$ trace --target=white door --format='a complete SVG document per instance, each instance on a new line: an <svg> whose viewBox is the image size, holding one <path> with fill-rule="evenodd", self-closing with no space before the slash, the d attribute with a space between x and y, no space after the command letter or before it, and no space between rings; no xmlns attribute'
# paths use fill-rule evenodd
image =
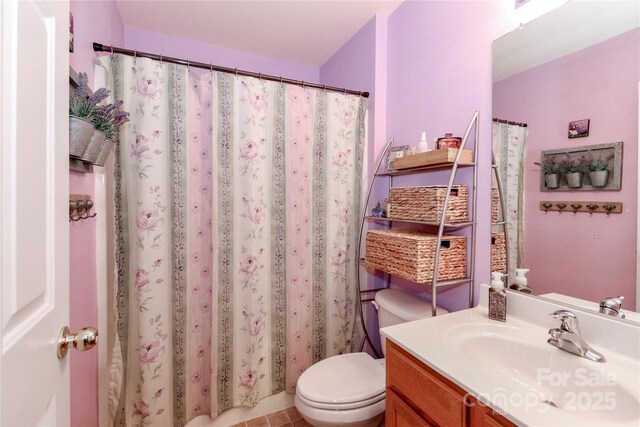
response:
<svg viewBox="0 0 640 427"><path fill-rule="evenodd" d="M57 338L61 327L68 324L69 235L68 214L68 118L69 56L68 51L69 1L38 1L0 0L0 100L0 316L1 320L0 397L0 426L63 426L69 424L69 358L58 359L56 353Z"/></svg>

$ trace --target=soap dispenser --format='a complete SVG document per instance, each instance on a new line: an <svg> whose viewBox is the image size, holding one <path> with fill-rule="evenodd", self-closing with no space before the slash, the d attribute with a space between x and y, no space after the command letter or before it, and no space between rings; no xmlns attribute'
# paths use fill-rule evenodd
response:
<svg viewBox="0 0 640 427"><path fill-rule="evenodd" d="M492 272L491 288L489 290L489 298L488 315L490 319L499 321L506 322L506 309L507 297L502 277L505 275L500 272Z"/></svg>
<svg viewBox="0 0 640 427"><path fill-rule="evenodd" d="M528 281L525 275L529 270L529 269L520 268L515 270L516 274L514 282L510 287L510 289L529 294L533 293L532 292L531 288L528 287Z"/></svg>

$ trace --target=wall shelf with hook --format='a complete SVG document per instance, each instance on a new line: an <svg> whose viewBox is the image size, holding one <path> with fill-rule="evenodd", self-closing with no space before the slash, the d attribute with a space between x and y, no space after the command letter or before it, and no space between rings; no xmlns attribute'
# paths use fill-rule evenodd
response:
<svg viewBox="0 0 640 427"><path fill-rule="evenodd" d="M552 211L573 213L584 212L592 214L595 213L616 214L622 214L623 204L622 202L603 202L581 201L540 201L540 210L545 212Z"/></svg>
<svg viewBox="0 0 640 427"><path fill-rule="evenodd" d="M69 200L69 222L76 222L82 220L96 217L98 213L91 213L94 203L88 195L70 195Z"/></svg>

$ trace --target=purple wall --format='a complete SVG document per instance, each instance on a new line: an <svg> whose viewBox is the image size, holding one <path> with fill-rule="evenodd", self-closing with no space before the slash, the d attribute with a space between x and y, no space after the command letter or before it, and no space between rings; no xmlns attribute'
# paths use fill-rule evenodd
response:
<svg viewBox="0 0 640 427"><path fill-rule="evenodd" d="M394 137L397 145L417 145L422 131L426 131L429 141L448 132L462 136L475 110L480 111L480 144L477 156L479 181L477 194L479 205L477 220L476 261L475 284L488 283L490 270L490 198L491 120L491 43L499 29L497 2L409 2L404 3L389 17L387 134ZM468 286L464 285L438 291L438 304L450 310L465 309L468 303ZM396 181L395 185L413 185L446 184L447 173L433 173ZM472 185L471 169L459 171L460 182ZM414 291L424 291L424 287L410 286Z"/></svg>
<svg viewBox="0 0 640 427"><path fill-rule="evenodd" d="M525 156L525 265L531 269L528 280L537 294L553 292L561 293L592 301L599 301L604 297L621 294L625 296L625 306L632 310L635 304L636 252L638 96L638 82L640 78L640 29L636 29L593 46L497 82L494 86L494 116L527 123L529 127ZM615 142L624 141L622 190L618 192L541 192L539 186L540 169L532 164L539 160L541 150ZM599 215L545 214L538 209L542 200L622 201L625 209L621 215ZM567 136L568 122L584 118L591 120L589 137L569 140Z"/></svg>
<svg viewBox="0 0 640 427"><path fill-rule="evenodd" d="M222 66L240 69L313 82L319 82L319 69L315 67L288 62L219 46L129 27L124 28L125 48L181 58Z"/></svg>
<svg viewBox="0 0 640 427"><path fill-rule="evenodd" d="M320 83L340 87L370 92L368 116L368 175L370 180L374 172L375 162L385 142L386 130L386 58L387 16L378 15L373 18L329 59L320 69ZM379 340L377 314L370 304L364 307L368 330L375 346L379 347ZM374 191L369 208L373 207L376 200L383 200L386 196L387 191L386 186L378 186ZM362 289L379 287L379 281L371 280L361 285Z"/></svg>
<svg viewBox="0 0 640 427"><path fill-rule="evenodd" d="M97 305L96 258L96 223L94 219L70 223L70 330L75 331L83 327L98 326ZM71 1L70 9L74 17L74 53L70 53L70 65L78 72L86 72L91 86L94 80L94 63L98 55L92 50L92 42L96 41L108 44L122 45L124 41L123 25L115 1ZM98 351L71 352L71 426L98 425ZM93 174L70 172L70 194L84 194L95 198L95 183ZM101 346L106 346L106 331L101 331Z"/></svg>
<svg viewBox="0 0 640 427"><path fill-rule="evenodd" d="M94 79L94 65L98 57L97 53L93 51L92 43L97 42L109 45L120 46L124 44L124 27L114 0L104 1L83 1L71 0L70 9L74 17L74 52L70 54L70 65L78 72L86 72L91 85Z"/></svg>

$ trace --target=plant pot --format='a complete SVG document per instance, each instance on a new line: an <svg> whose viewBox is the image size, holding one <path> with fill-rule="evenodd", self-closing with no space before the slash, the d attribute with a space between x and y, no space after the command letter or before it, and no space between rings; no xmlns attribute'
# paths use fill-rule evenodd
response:
<svg viewBox="0 0 640 427"><path fill-rule="evenodd" d="M90 141L88 145L80 158L83 160L94 164L98 157L101 151L106 139L105 134L99 131L94 130Z"/></svg>
<svg viewBox="0 0 640 427"><path fill-rule="evenodd" d="M115 144L113 140L106 137L103 145L100 152L93 164L99 166L104 166Z"/></svg>
<svg viewBox="0 0 640 427"><path fill-rule="evenodd" d="M589 172L589 176L591 183L592 186L597 187L603 187L607 185L608 175L608 170L603 170L601 171L591 171Z"/></svg>
<svg viewBox="0 0 640 427"><path fill-rule="evenodd" d="M71 156L80 158L86 149L92 137L95 128L92 122L75 116L69 115L69 155Z"/></svg>
<svg viewBox="0 0 640 427"><path fill-rule="evenodd" d="M578 188L582 186L582 182L583 174L582 172L576 172L572 173L567 173L566 176L568 186L572 188Z"/></svg>
<svg viewBox="0 0 640 427"><path fill-rule="evenodd" d="M549 188L554 189L552 188L557 188L559 184L559 176L556 172L556 174L550 174L544 175L546 187Z"/></svg>

